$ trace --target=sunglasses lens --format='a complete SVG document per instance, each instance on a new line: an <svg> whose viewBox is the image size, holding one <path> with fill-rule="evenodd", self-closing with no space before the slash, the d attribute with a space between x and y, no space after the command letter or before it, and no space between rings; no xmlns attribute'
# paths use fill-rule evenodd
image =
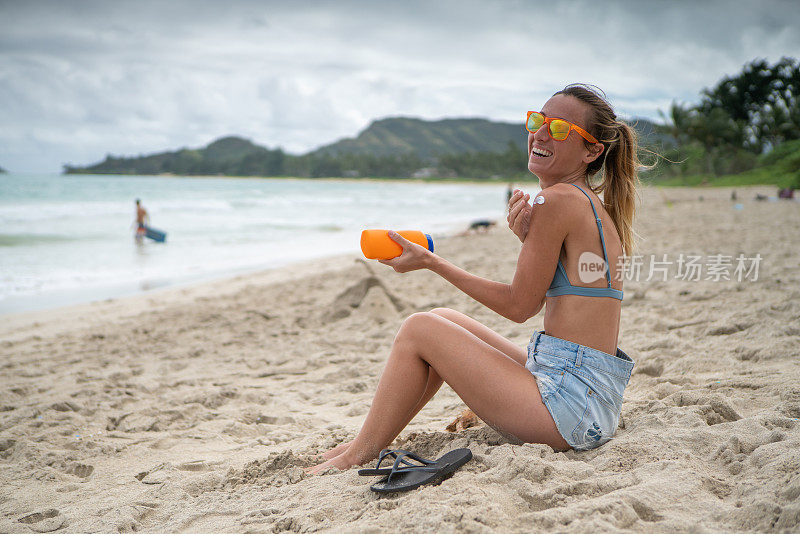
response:
<svg viewBox="0 0 800 534"><path fill-rule="evenodd" d="M550 132L552 137L556 140L562 140L566 139L569 134L570 130L570 126L567 122L560 120L554 120L550 122Z"/></svg>
<svg viewBox="0 0 800 534"><path fill-rule="evenodd" d="M530 132L534 133L541 127L544 122L544 117L539 113L531 113L528 117L527 128Z"/></svg>

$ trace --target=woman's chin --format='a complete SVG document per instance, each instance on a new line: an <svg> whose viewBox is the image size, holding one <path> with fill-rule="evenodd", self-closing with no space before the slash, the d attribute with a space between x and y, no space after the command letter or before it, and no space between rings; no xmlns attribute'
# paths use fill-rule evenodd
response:
<svg viewBox="0 0 800 534"><path fill-rule="evenodd" d="M545 170L546 166L542 164L542 162L532 159L530 159L528 163L528 170L532 173L538 176Z"/></svg>

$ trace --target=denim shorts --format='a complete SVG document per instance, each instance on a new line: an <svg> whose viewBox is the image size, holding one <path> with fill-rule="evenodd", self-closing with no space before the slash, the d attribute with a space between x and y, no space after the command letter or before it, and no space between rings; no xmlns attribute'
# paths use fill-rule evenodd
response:
<svg viewBox="0 0 800 534"><path fill-rule="evenodd" d="M586 450L598 447L611 439L616 430L620 416L624 390L629 381L634 364L631 358L621 350L617 349L616 356L588 347L536 331L529 342L527 362L525 366L535 377L544 403L553 418L559 433L574 450Z"/></svg>

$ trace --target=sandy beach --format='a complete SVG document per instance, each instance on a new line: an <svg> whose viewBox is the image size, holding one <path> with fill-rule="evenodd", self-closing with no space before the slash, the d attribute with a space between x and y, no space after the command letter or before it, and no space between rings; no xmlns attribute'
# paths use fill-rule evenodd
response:
<svg viewBox="0 0 800 534"><path fill-rule="evenodd" d="M799 531L800 516L800 202L755 202L756 193L775 195L773 187L736 188L741 206L730 200L731 189L644 188L636 228L644 261L639 279L626 280L619 345L636 361L615 439L591 452L555 452L545 445L513 445L483 424L451 433L444 428L466 407L446 385L400 436L395 445L435 458L456 447L470 447L475 458L442 484L380 498L354 470L307 477L302 468L317 463L316 455L356 435L367 411L395 333L407 315L441 306L463 311L523 346L542 323L542 313L523 324L512 323L478 304L429 271L398 275L386 266L346 256L211 283L51 311L3 316L0 336L0 532L532 532L621 531L656 532ZM496 280L511 280L520 244L503 224L486 233L438 240L436 252L469 271ZM699 281L676 276L679 255L702 257ZM736 271L738 255L753 259L759 253L758 273ZM672 262L647 280L650 258Z"/></svg>

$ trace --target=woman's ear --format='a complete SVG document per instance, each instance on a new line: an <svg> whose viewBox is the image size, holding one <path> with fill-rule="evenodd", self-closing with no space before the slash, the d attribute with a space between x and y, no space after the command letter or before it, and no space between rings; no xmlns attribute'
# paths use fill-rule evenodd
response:
<svg viewBox="0 0 800 534"><path fill-rule="evenodd" d="M587 152L582 161L588 165L601 156L605 148L602 143L594 143L587 148Z"/></svg>

